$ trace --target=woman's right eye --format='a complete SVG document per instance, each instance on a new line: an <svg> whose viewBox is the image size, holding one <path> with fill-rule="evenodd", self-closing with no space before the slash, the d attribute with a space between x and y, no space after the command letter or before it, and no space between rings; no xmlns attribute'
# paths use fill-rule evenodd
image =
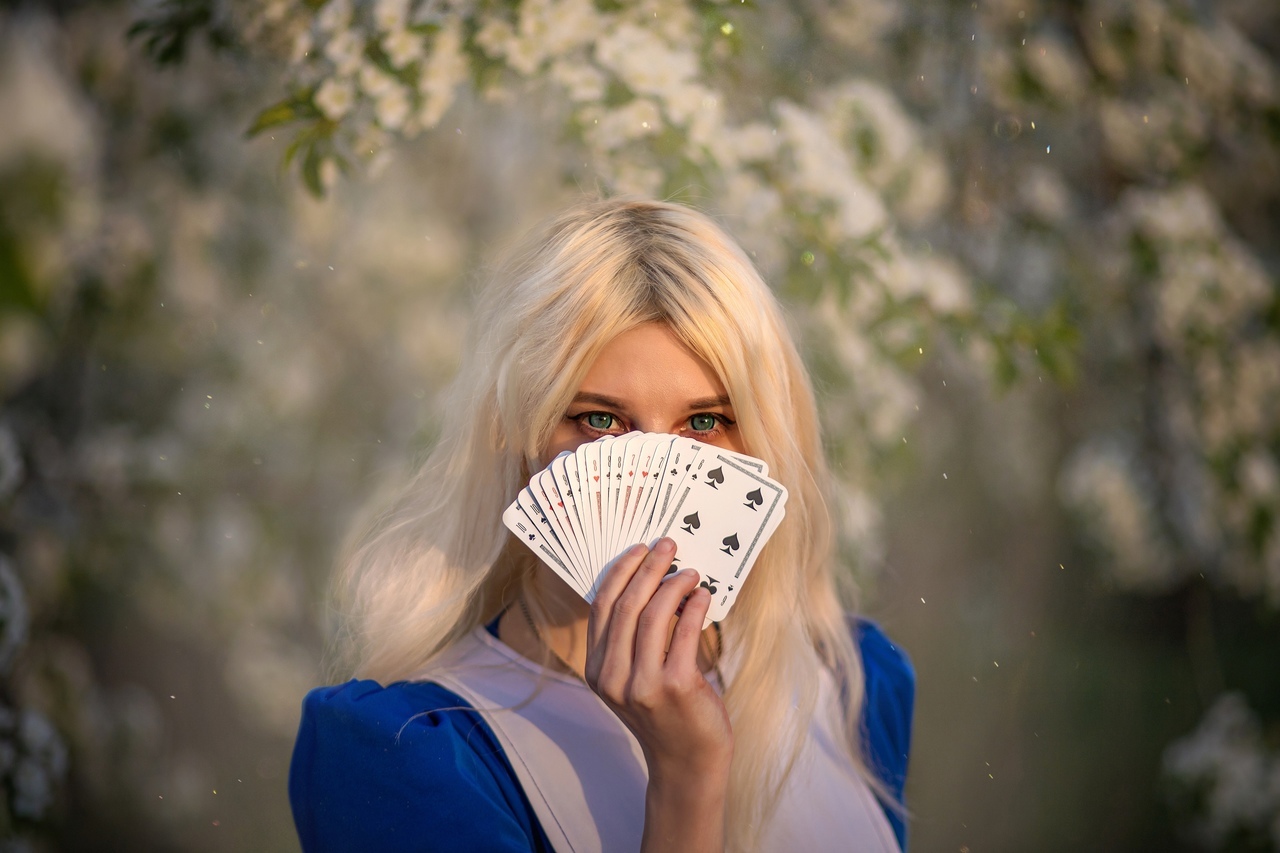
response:
<svg viewBox="0 0 1280 853"><path fill-rule="evenodd" d="M612 428L614 421L614 416L604 412L591 412L582 416L586 425L593 429L603 431Z"/></svg>

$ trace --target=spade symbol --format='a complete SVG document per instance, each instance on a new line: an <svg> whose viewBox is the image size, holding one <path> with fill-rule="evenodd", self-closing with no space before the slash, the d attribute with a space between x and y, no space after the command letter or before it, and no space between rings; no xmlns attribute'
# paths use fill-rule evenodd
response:
<svg viewBox="0 0 1280 853"><path fill-rule="evenodd" d="M734 585L731 585L728 587L728 591L731 592L734 590Z"/></svg>
<svg viewBox="0 0 1280 853"><path fill-rule="evenodd" d="M699 586L707 589L712 596L716 595L718 580L709 576L708 578L699 584Z"/></svg>
<svg viewBox="0 0 1280 853"><path fill-rule="evenodd" d="M700 528L700 520L696 510L693 514L686 516L681 520L684 525L683 529L692 536L694 530Z"/></svg>
<svg viewBox="0 0 1280 853"><path fill-rule="evenodd" d="M714 489L718 489L718 484L723 484L724 480L724 475L721 467L717 467L707 473L707 483Z"/></svg>
<svg viewBox="0 0 1280 853"><path fill-rule="evenodd" d="M746 495L747 502L743 505L753 510L762 505L763 501L763 497L761 489L757 488Z"/></svg>
<svg viewBox="0 0 1280 853"><path fill-rule="evenodd" d="M740 546L740 544L736 533L735 533L721 540L725 547L720 550L730 556L733 556L733 552L737 550Z"/></svg>

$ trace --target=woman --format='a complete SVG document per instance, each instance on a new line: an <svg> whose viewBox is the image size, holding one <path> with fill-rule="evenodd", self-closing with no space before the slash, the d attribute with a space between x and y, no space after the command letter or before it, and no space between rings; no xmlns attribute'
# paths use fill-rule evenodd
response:
<svg viewBox="0 0 1280 853"><path fill-rule="evenodd" d="M304 850L899 849L904 839L901 805L914 687L910 663L873 625L848 619L837 593L825 465L812 389L775 300L741 249L707 217L676 204L608 199L566 211L500 275L479 309L473 349L454 386L440 441L413 481L362 537L346 562L347 637L360 680L308 694L291 770L290 797ZM633 547L615 560L591 607L504 529L501 513L522 486L557 454L596 438L632 430L679 434L762 458L790 492L786 514L722 625L701 630L709 599L690 570L662 580L675 555L670 540Z"/></svg>

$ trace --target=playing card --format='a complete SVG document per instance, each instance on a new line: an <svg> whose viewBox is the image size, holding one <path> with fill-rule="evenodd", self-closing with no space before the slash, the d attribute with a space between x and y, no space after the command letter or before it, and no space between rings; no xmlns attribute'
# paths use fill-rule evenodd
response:
<svg viewBox="0 0 1280 853"><path fill-rule="evenodd" d="M627 446L640 433L632 432L618 437L606 443L602 451L608 454L607 466L608 490L605 503L607 512L603 520L605 536L605 548L601 556L606 562L611 561L621 550L618 542L620 538L618 526L622 511L622 483L624 476Z"/></svg>
<svg viewBox="0 0 1280 853"><path fill-rule="evenodd" d="M716 448L709 448L697 461L677 491L667 515L655 532L657 537L668 536L677 544L676 561L678 569L693 568L703 577L700 585L712 592L712 604L707 618L719 622L732 606L764 543L781 522L787 493L785 488Z"/></svg>
<svg viewBox="0 0 1280 853"><path fill-rule="evenodd" d="M585 589L569 565L567 554L555 539L549 520L535 500L529 488L521 489L516 501L504 512L503 523L510 529L567 583L581 594Z"/></svg>
<svg viewBox="0 0 1280 853"><path fill-rule="evenodd" d="M674 440L672 436L663 434L649 435L640 452L641 460L640 469L637 473L633 502L634 508L627 526L626 541L632 543L643 541L643 535L651 520L656 495L659 493L659 486L664 474L666 459Z"/></svg>
<svg viewBox="0 0 1280 853"><path fill-rule="evenodd" d="M619 534L618 551L624 550L637 542L631 538L642 502L646 486L651 473L651 464L654 451L661 440L659 434L643 434L630 441L627 450L627 468L624 474L624 497L623 512L618 521Z"/></svg>
<svg viewBox="0 0 1280 853"><path fill-rule="evenodd" d="M554 476L550 469L545 469L533 477L528 485L531 493L548 520L553 534L567 556L567 564L579 579L579 586L584 589L590 585L586 570L582 568L586 563L577 551L576 540L569 531L569 512L559 497Z"/></svg>
<svg viewBox="0 0 1280 853"><path fill-rule="evenodd" d="M643 535L643 541L651 547L654 540L662 535L656 531L666 521L673 505L672 500L687 480L696 481L701 475L700 454L710 446L684 437L678 437L673 441L665 467L663 480L659 485L660 492L657 498L657 502Z"/></svg>
<svg viewBox="0 0 1280 853"><path fill-rule="evenodd" d="M585 582L591 569L592 560L586 545L586 537L577 503L577 495L568 466L574 462L574 455L567 451L558 455L547 468L552 473L556 490L559 496L559 505L563 506L567 520L565 527L566 534L572 539L572 545L579 559L575 569Z"/></svg>
<svg viewBox="0 0 1280 853"><path fill-rule="evenodd" d="M572 489L574 493L579 526L577 532L582 540L588 567L596 565L595 529L593 523L590 505L593 499L589 487L589 475L584 454L581 449L590 445L584 445L575 451L565 462L566 472L572 482Z"/></svg>

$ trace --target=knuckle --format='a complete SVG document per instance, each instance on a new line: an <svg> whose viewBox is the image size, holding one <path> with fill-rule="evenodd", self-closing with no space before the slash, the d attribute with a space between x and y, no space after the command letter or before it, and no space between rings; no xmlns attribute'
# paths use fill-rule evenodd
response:
<svg viewBox="0 0 1280 853"><path fill-rule="evenodd" d="M627 693L627 699L629 705L640 710L650 711L657 708L660 698L660 691L653 685L646 680L636 679L630 687Z"/></svg>
<svg viewBox="0 0 1280 853"><path fill-rule="evenodd" d="M614 614L619 616L628 617L632 617L637 615L641 611L643 604L636 595L629 593L622 596L614 605Z"/></svg>
<svg viewBox="0 0 1280 853"><path fill-rule="evenodd" d="M639 617L638 624L641 631L648 632L665 628L669 621L668 617L663 613L652 607L646 607Z"/></svg>

